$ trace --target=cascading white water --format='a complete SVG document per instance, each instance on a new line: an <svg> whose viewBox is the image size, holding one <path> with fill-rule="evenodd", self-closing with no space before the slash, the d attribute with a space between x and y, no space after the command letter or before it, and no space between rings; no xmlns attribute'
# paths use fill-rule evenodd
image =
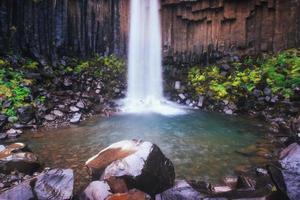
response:
<svg viewBox="0 0 300 200"><path fill-rule="evenodd" d="M132 113L149 112L154 112L164 114L175 114L183 112L174 106L170 105L171 103L166 101L163 97L162 65L162 44L160 18L160 7L159 0L131 0L129 44L129 53L128 86L127 98L125 100L125 105L122 109L126 112Z"/></svg>

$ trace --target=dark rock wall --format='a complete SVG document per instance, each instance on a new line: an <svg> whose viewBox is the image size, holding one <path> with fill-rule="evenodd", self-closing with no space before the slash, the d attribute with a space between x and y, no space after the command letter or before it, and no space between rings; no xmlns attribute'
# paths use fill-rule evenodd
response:
<svg viewBox="0 0 300 200"><path fill-rule="evenodd" d="M197 0L162 0L163 6L162 6L164 53L164 57L177 55L175 59L190 61L196 61L210 54L215 50L222 52L236 51L240 54L254 54L262 52L272 52L282 49L300 46L300 0Z"/></svg>
<svg viewBox="0 0 300 200"><path fill-rule="evenodd" d="M162 20L164 57L171 61L177 61L198 62L208 58L215 52L230 52L234 51L240 54L253 54L263 52L271 52L287 48L300 46L300 0L162 0ZM67 55L76 55L87 56L93 53L126 55L127 45L129 10L129 0L0 0L0 51L4 52L11 49L24 51L37 56L44 56L54 61L58 56Z"/></svg>
<svg viewBox="0 0 300 200"><path fill-rule="evenodd" d="M5 52L11 49L24 51L39 57L44 56L55 62L57 56L66 55L76 55L87 56L93 53L108 54L115 53L121 55L125 55L126 49L126 32L127 22L127 16L128 12L124 12L121 10L128 10L129 5L127 0L0 0L0 50Z"/></svg>

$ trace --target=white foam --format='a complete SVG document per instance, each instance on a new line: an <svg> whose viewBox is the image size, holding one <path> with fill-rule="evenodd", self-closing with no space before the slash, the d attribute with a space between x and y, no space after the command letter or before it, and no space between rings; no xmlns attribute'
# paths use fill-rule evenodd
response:
<svg viewBox="0 0 300 200"><path fill-rule="evenodd" d="M140 114L154 113L168 116L186 114L187 112L185 109L185 107L172 102L168 101L164 99L159 100L154 98L149 97L144 100L140 99L127 99L123 100L123 103L121 103L121 111L126 114L135 114L142 113Z"/></svg>

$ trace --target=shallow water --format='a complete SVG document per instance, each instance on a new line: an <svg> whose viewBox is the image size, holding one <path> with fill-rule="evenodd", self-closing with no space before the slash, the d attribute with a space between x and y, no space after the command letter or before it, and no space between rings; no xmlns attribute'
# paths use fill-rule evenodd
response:
<svg viewBox="0 0 300 200"><path fill-rule="evenodd" d="M117 115L110 118L93 119L85 122L77 126L73 126L69 128L49 130L36 133L27 133L22 136L21 141L27 143L32 150L39 155L41 161L45 162L46 166L54 167L73 168L76 172L76 177L81 186L87 183L88 177L84 164L87 159L97 153L105 147L115 142L126 139L140 139L150 141L158 145L166 156L171 159L175 166L177 178L198 179L205 180L214 182L219 180L224 176L233 174L235 166L248 165L257 165L256 160L262 160L237 154L236 151L265 139L265 131L262 125L252 120L235 117L225 116L221 114L192 111L186 115L170 116L165 116L153 114L141 115Z"/></svg>

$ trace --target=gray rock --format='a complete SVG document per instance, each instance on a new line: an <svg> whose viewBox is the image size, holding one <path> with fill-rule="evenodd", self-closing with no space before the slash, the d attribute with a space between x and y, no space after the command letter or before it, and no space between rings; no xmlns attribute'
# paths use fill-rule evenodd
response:
<svg viewBox="0 0 300 200"><path fill-rule="evenodd" d="M187 104L185 105L189 105L191 102L190 98L189 100L188 98L185 103Z"/></svg>
<svg viewBox="0 0 300 200"><path fill-rule="evenodd" d="M293 200L299 200L300 198L300 147L297 143L293 143L281 152L280 157L281 158L280 162L283 168L282 172L287 188L287 193L290 199Z"/></svg>
<svg viewBox="0 0 300 200"><path fill-rule="evenodd" d="M262 92L263 91L255 89L253 90L253 94L256 98L257 97L261 96Z"/></svg>
<svg viewBox="0 0 300 200"><path fill-rule="evenodd" d="M68 200L72 198L74 181L74 177L73 170L71 169L55 169L48 171L41 174L37 177L37 180L35 185L34 188L35 193L38 199L60 200Z"/></svg>
<svg viewBox="0 0 300 200"><path fill-rule="evenodd" d="M69 87L72 86L72 81L70 79L66 78L65 77L63 84L65 87Z"/></svg>
<svg viewBox="0 0 300 200"><path fill-rule="evenodd" d="M270 101L270 102L275 103L278 101L278 96L273 96Z"/></svg>
<svg viewBox="0 0 300 200"><path fill-rule="evenodd" d="M22 135L22 131L20 130L12 129L12 128L6 131L6 133L8 138L15 138L20 136L21 133Z"/></svg>
<svg viewBox="0 0 300 200"><path fill-rule="evenodd" d="M55 115L49 114L47 115L45 115L44 118L45 119L48 121L54 121L56 119Z"/></svg>
<svg viewBox="0 0 300 200"><path fill-rule="evenodd" d="M80 101L76 103L76 107L81 108L79 109L84 109L85 108L85 104L82 102L84 101ZM78 112L76 111L75 111L73 112Z"/></svg>
<svg viewBox="0 0 300 200"><path fill-rule="evenodd" d="M181 100L185 100L186 99L185 95L181 93L182 94L177 95L179 96Z"/></svg>
<svg viewBox="0 0 300 200"><path fill-rule="evenodd" d="M266 102L270 102L271 98L270 96L266 96L265 99Z"/></svg>
<svg viewBox="0 0 300 200"><path fill-rule="evenodd" d="M70 109L71 112L78 112L80 109L79 108L75 106L71 106Z"/></svg>
<svg viewBox="0 0 300 200"><path fill-rule="evenodd" d="M5 150L5 146L4 145L0 145L0 152L4 150Z"/></svg>
<svg viewBox="0 0 300 200"><path fill-rule="evenodd" d="M75 113L70 120L71 123L76 123L80 122L80 121L82 114L78 113Z"/></svg>
<svg viewBox="0 0 300 200"><path fill-rule="evenodd" d="M34 199L45 200L47 199L52 200L67 200L72 198L74 177L73 179L73 171L70 169L65 170L57 169L53 169L55 170L46 171L40 174L36 178L31 178L27 176L23 177L26 180L16 186L14 186L5 191L0 194L0 200L30 200Z"/></svg>
<svg viewBox="0 0 300 200"><path fill-rule="evenodd" d="M120 93L120 89L118 88L114 88L114 92L117 94Z"/></svg>
<svg viewBox="0 0 300 200"><path fill-rule="evenodd" d="M234 114L233 113L233 111L231 109L227 108L226 108L223 110L225 114L230 115Z"/></svg>
<svg viewBox="0 0 300 200"><path fill-rule="evenodd" d="M171 161L165 157L159 148L155 145L149 142L134 140L126 140L111 145L98 153L98 154L88 160L86 164L90 171L94 180L107 180L112 177L126 177L126 182L130 182L133 187L152 195L162 192L173 185L175 177L174 167Z"/></svg>
<svg viewBox="0 0 300 200"><path fill-rule="evenodd" d="M263 92L265 92L263 93L267 96L270 96L272 94L272 90L270 88L266 87Z"/></svg>
<svg viewBox="0 0 300 200"><path fill-rule="evenodd" d="M176 182L175 186L155 196L155 200L200 200L204 198L205 196L200 194L200 193L193 188L192 187L192 186L185 181L180 181Z"/></svg>
<svg viewBox="0 0 300 200"><path fill-rule="evenodd" d="M180 90L181 86L181 82L180 81L176 81L175 84L174 89L179 90Z"/></svg>
<svg viewBox="0 0 300 200"><path fill-rule="evenodd" d="M54 110L53 113L55 116L62 117L64 116L64 113L62 111L58 110Z"/></svg>
<svg viewBox="0 0 300 200"><path fill-rule="evenodd" d="M82 197L83 200L105 200L108 196L112 194L110 191L111 191L111 189L107 182L103 181L94 181L90 183L84 191Z"/></svg>
<svg viewBox="0 0 300 200"><path fill-rule="evenodd" d="M26 181L22 183L5 191L0 194L0 200L30 200L34 199L34 195L32 191L32 189L30 185L30 181Z"/></svg>

